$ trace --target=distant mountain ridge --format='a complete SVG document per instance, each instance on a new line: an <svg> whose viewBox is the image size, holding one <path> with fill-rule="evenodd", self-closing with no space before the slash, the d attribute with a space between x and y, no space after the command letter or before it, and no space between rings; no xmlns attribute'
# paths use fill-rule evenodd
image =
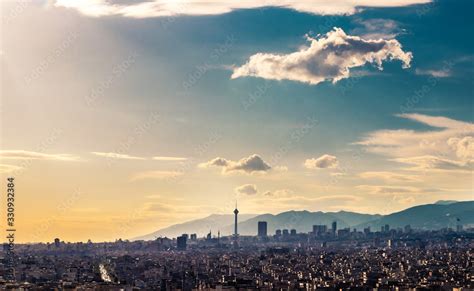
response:
<svg viewBox="0 0 474 291"><path fill-rule="evenodd" d="M376 220L357 225L356 228L360 229L369 226L374 230L379 230L382 225L389 224L391 228L403 227L409 224L413 228L424 229L429 230L450 227L455 228L458 222L464 225L474 225L474 201L466 201L463 202L439 203L415 206L402 211L383 216Z"/></svg>
<svg viewBox="0 0 474 291"><path fill-rule="evenodd" d="M332 212L289 211L278 214L264 214L260 215L248 214L239 215L239 222L238 226L240 235L256 235L258 221L267 221L268 227L268 234L273 234L276 229L295 229L299 232L310 232L315 224L327 225L329 229L332 222L336 220L338 229L348 227L360 230L366 227L371 227L372 231L378 231L382 225L389 224L391 228L403 227L410 224L412 228L427 229L438 229L448 227L455 227L458 221L464 225L474 225L474 201L457 202L453 201L439 201L433 204L415 206L389 215L365 214L344 211ZM219 230L223 236L233 233L233 222L234 216L230 214L219 215L214 214L207 217L171 226L132 240L152 240L158 237L176 237L184 233L195 233L200 237L204 237L211 229L214 235Z"/></svg>

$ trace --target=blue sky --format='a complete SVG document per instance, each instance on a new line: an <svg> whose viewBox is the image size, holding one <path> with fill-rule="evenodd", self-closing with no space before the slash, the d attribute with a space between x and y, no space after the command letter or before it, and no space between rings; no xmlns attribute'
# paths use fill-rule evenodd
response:
<svg viewBox="0 0 474 291"><path fill-rule="evenodd" d="M109 239L120 235L133 237L158 225L163 226L217 212L228 212L237 197L246 213L276 212L293 209L336 211L341 209L371 213L396 211L413 205L433 202L439 199L472 199L473 119L473 40L472 1L393 1L420 4L383 7L368 0L362 2L369 7L345 7L348 1L340 0L342 12L321 14L319 9L333 9L305 3L294 9L287 9L270 1L263 7L244 1L240 9L227 8L227 1L202 6L187 3L176 15L164 17L155 14L164 12L145 7L140 18L124 14L132 5L126 1L112 2L123 6L92 6L86 1L2 2L4 24L2 30L2 175L19 174L25 181L25 205L34 206L27 199L43 194L45 211L31 211L28 219L43 220L78 187L86 193L71 207L73 215L58 219L58 230L74 222L76 227L101 239ZM272 59L307 50L312 43L328 38L334 27L341 28L346 37L359 39L351 57L357 58L369 40L395 45L391 61L389 54L382 59L383 71L369 61L350 68L349 76L333 82L331 77L313 84L288 78L284 59L274 62L272 68L284 68L278 73L270 70L267 75L280 76L282 80L252 75L267 69L263 60L237 78L230 77L256 54L265 54ZM132 221L137 233L119 234L117 228L106 233L84 226L91 222L118 220ZM309 61L320 74L325 74L321 60L315 57ZM253 193L239 193L246 184L258 189ZM139 217L130 218L130 207L141 209ZM38 235L37 239L49 239L53 234L47 231ZM45 143L55 130L60 132L59 137ZM408 67L403 68L408 52L412 54ZM83 239L81 235L68 234L71 239Z"/></svg>

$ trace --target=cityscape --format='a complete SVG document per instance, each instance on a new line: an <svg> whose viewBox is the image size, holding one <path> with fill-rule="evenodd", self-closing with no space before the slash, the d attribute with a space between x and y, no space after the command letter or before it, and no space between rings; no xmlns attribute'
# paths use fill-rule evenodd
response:
<svg viewBox="0 0 474 291"><path fill-rule="evenodd" d="M117 291L156 290L170 291L219 290L366 290L377 291L424 290L455 291L474 290L474 7L472 0L0 0L0 261L0 290L112 290Z"/></svg>
<svg viewBox="0 0 474 291"><path fill-rule="evenodd" d="M277 229L274 234L268 233L266 221L259 221L255 227L256 236L241 236L238 232L238 218L239 210L234 208L234 235L221 237L220 232L213 234L211 229L205 237L199 237L195 234L183 234L176 238L159 237L151 241L130 241L121 239L108 243L75 243L65 242L57 238L52 243L17 245L14 256L14 274L8 274L5 262L0 268L0 286L9 289L28 289L32 288L84 290L88 289L111 290L155 289L162 290L212 290L235 289L241 290L346 289L351 288L376 289L418 289L467 290L474 287L472 275L473 265L474 228L464 229L462 224L457 224L456 229L448 228L432 231L412 229L410 225L394 229L387 225L382 226L380 230L371 230L369 226L361 231L347 228L339 229L336 220L330 225L315 224L309 233L299 233L294 229ZM9 245L5 244L0 259L6 262Z"/></svg>

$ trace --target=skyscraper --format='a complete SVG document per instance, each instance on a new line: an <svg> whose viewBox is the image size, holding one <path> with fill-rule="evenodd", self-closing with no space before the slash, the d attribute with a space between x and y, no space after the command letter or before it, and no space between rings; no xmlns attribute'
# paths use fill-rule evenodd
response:
<svg viewBox="0 0 474 291"><path fill-rule="evenodd" d="M337 222L335 221L333 221L332 226L332 232L335 236L337 229Z"/></svg>
<svg viewBox="0 0 474 291"><path fill-rule="evenodd" d="M187 244L187 237L186 235L182 235L182 236L177 237L177 246L178 250L186 250Z"/></svg>
<svg viewBox="0 0 474 291"><path fill-rule="evenodd" d="M267 235L267 222L265 221L259 221L258 224L258 236L261 237L266 237Z"/></svg>
<svg viewBox="0 0 474 291"><path fill-rule="evenodd" d="M327 226L325 225L313 225L313 234L316 236L320 236L327 232Z"/></svg>
<svg viewBox="0 0 474 291"><path fill-rule="evenodd" d="M234 232L234 236L237 237L238 235L238 214L239 212L237 208L237 204L236 202L236 207L234 211L235 219Z"/></svg>

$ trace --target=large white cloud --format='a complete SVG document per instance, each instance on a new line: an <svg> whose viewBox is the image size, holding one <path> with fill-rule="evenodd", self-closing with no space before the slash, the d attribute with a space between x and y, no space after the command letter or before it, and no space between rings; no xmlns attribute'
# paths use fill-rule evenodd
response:
<svg viewBox="0 0 474 291"><path fill-rule="evenodd" d="M85 15L94 17L119 15L120 16L136 18L142 18L157 17L179 15L216 15L230 12L237 9L246 9L268 7L279 7L293 9L297 11L315 14L326 15L349 15L361 11L363 7L396 7L420 4L430 3L432 0L386 0L382 1L372 0L269 0L262 1L244 0L237 1L233 0L162 0L140 1L122 1L100 0L55 0L55 6L75 9Z"/></svg>
<svg viewBox="0 0 474 291"><path fill-rule="evenodd" d="M316 159L315 158L307 159L304 164L304 166L308 169L317 169L336 168L338 165L338 159L334 156L326 154Z"/></svg>
<svg viewBox="0 0 474 291"><path fill-rule="evenodd" d="M403 68L408 68L412 59L412 53L403 51L402 46L396 39L364 39L358 36L347 35L341 28L335 28L324 36L317 38L307 37L310 46L289 54L258 53L251 56L245 65L234 68L232 78L236 78L250 76L276 80L292 80L312 84L317 84L327 80L335 83L340 80L350 77L350 69L363 66L368 63L376 65L378 69L382 70L382 62L389 60L401 60Z"/></svg>
<svg viewBox="0 0 474 291"><path fill-rule="evenodd" d="M220 167L223 169L223 173L240 172L249 174L261 172L262 173L267 172L273 168L266 162L257 154L254 154L246 158L243 158L238 161L233 161L218 157L209 161L205 163L202 163L198 166L202 168L215 167Z"/></svg>

